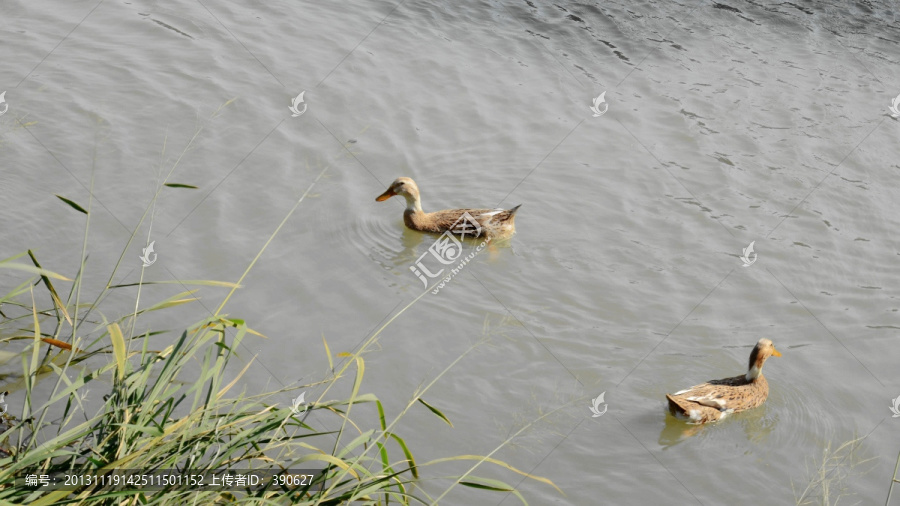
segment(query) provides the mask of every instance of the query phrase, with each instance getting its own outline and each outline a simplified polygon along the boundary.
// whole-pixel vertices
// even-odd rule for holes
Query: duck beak
[[[391,197],[396,195],[390,187],[388,190],[387,190],[376,198],[377,203],[378,202],[385,201]]]
[[[782,355],[778,350],[773,348],[773,350],[772,355],[776,357],[781,357]]]

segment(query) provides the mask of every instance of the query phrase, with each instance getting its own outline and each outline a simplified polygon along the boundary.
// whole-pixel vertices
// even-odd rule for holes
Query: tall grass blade
[[[464,481],[460,482],[460,485],[482,489],[503,492],[513,492],[514,488],[502,482],[495,480],[470,476],[468,479],[473,481]]]
[[[55,288],[47,275],[42,274],[41,278],[45,286],[49,291],[58,311],[61,311],[63,315],[69,324],[72,325],[72,320],[60,298]],[[27,252],[36,268],[42,269],[42,267],[37,260],[33,252],[29,249]]]
[[[230,282],[207,280],[162,280],[160,281],[144,281],[137,283],[120,284],[116,285],[110,285],[109,288],[119,288],[144,285],[163,284],[194,285],[223,287],[236,289],[241,287],[239,284]]]
[[[120,381],[124,377],[125,373],[126,354],[127,352],[125,341],[121,329],[117,323],[113,323],[107,327],[109,332],[112,343],[115,358],[117,366],[117,377]]]
[[[72,281],[71,279],[57,273],[40,268],[35,267],[30,265],[14,263],[9,263],[5,261],[0,262],[0,268],[6,268],[24,271],[42,276],[47,276],[47,277],[65,281]]]
[[[445,422],[450,426],[453,427],[452,422],[439,410],[425,401],[420,396],[417,400]]]
[[[329,347],[323,333],[322,334],[322,339],[324,347],[328,361],[329,366],[329,370],[334,371],[334,367],[333,358]]]
[[[67,204],[74,209],[86,215],[88,214],[88,211],[73,201],[57,194],[55,196]]]
[[[898,457],[893,474],[892,475],[892,479],[886,501],[885,506],[889,506],[893,488],[894,483],[900,483],[900,480],[897,479],[898,468],[900,468],[900,453],[898,453]]]
[[[418,469],[415,459],[411,452],[407,446],[404,440],[395,434],[391,432],[387,432],[386,434],[397,442],[404,454],[408,463],[411,472],[414,478],[419,478]]]

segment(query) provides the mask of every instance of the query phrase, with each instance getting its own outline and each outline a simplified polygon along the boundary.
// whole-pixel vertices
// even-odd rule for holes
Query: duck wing
[[[493,210],[488,209],[467,209],[451,209],[438,211],[431,213],[427,213],[427,221],[433,228],[433,232],[441,232],[450,231],[457,234],[475,237],[479,237],[483,234],[483,230],[479,230],[483,222],[483,216]],[[468,221],[471,219],[477,221],[478,226]]]

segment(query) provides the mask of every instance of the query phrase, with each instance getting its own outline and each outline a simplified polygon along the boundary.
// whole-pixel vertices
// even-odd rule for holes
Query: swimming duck
[[[758,407],[765,402],[769,390],[767,382],[761,371],[765,361],[771,356],[781,357],[781,353],[775,348],[771,340],[762,337],[757,343],[750,355],[748,372],[744,375],[711,381],[671,394],[666,394],[669,408],[673,414],[687,416],[694,423],[699,424],[721,420],[729,414]]]
[[[506,210],[502,209],[450,209],[427,213],[422,210],[419,190],[416,184],[410,177],[400,177],[395,180],[386,191],[376,198],[378,202],[384,201],[393,196],[400,195],[406,200],[407,206],[404,212],[404,223],[410,229],[423,232],[442,233],[448,230],[457,234],[491,238],[511,236],[515,231],[514,221],[516,212],[521,205]],[[477,222],[477,226],[466,218],[466,214]]]

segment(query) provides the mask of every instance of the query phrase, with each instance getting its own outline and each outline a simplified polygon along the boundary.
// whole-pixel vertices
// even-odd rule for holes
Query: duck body
[[[403,196],[408,204],[403,215],[405,225],[412,230],[430,233],[443,233],[447,231],[464,236],[494,238],[512,236],[515,232],[515,215],[520,205],[510,209],[476,209],[472,208],[450,209],[427,213],[422,210],[418,187],[411,178],[402,177],[395,180],[387,190],[376,198],[376,201],[384,201],[395,195]]]
[[[762,405],[768,397],[769,385],[761,372],[765,360],[771,356],[781,356],[774,346],[771,340],[763,338],[756,345],[751,353],[748,372],[743,375],[710,381],[666,396],[670,410],[674,415],[687,417],[691,423],[701,424],[720,420],[732,413],[748,410]]]
[[[670,409],[674,414],[688,417],[692,423],[700,424],[721,420],[729,414],[754,408],[763,404],[767,397],[769,389],[766,379],[761,376],[753,381],[747,381],[744,375],[710,381],[675,393],[666,395]]]
[[[515,230],[514,220],[516,212],[520,206],[508,210],[490,209],[451,209],[427,213],[408,209],[404,211],[404,222],[407,227],[413,230],[432,233],[441,233],[448,231],[465,235],[459,225],[467,219],[466,215],[474,219],[480,225],[480,231],[473,233],[474,237],[487,237],[508,236],[514,234]]]

